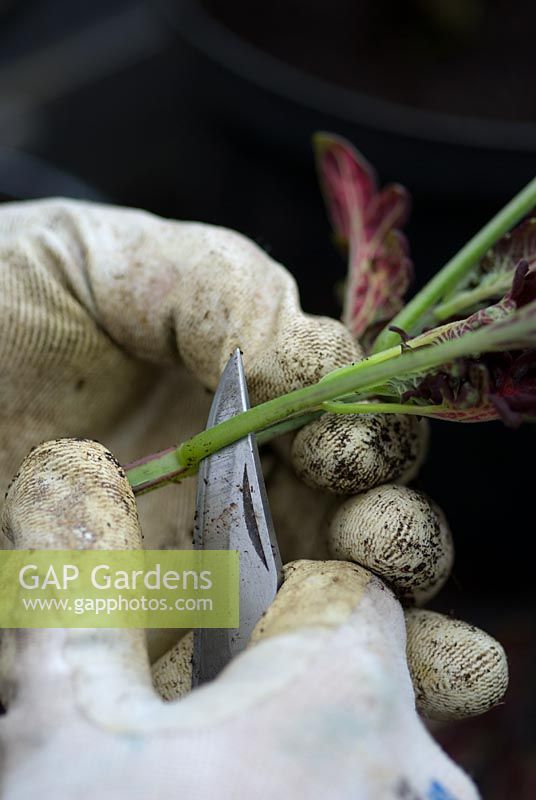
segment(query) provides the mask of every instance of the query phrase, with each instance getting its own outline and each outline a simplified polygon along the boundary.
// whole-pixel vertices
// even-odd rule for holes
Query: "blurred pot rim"
[[[466,147],[476,147],[496,150],[536,152],[536,122],[513,122],[433,112],[369,96],[336,85],[289,65],[262,51],[227,28],[210,15],[197,0],[158,0],[158,7],[180,36],[211,60],[233,73],[242,80],[303,107],[337,118],[343,123],[363,126],[383,132],[390,132],[423,141]]]

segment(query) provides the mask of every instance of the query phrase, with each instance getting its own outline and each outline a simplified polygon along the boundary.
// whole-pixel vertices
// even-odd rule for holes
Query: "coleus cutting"
[[[328,133],[315,136],[317,168],[335,239],[347,254],[348,270],[342,320],[369,353],[364,360],[331,372],[315,384],[268,401],[199,434],[177,447],[145,458],[125,468],[135,492],[148,491],[194,473],[201,459],[254,431],[261,441],[302,425],[321,413],[402,413],[465,422],[476,422],[499,419],[512,426],[536,416],[536,216],[520,221],[536,208],[536,178],[491,220],[407,305],[403,301],[413,272],[407,241],[401,230],[409,216],[410,200],[405,188],[393,184],[380,191],[372,168],[348,141]]]
[[[398,334],[408,349],[461,337],[500,320],[506,320],[517,310],[536,300],[536,218],[529,219],[507,234],[451,286],[439,301],[422,310],[421,318],[409,332],[398,328],[395,315],[401,309],[412,271],[406,238],[397,227],[406,223],[409,207],[409,196],[401,186],[391,185],[379,192],[373,170],[351,144],[339,137],[321,134],[315,138],[318,170],[328,211],[337,240],[344,243],[348,251],[348,275],[343,320],[364,346],[373,345],[378,322],[389,322],[388,329]],[[462,421],[480,421],[501,418],[509,425],[518,425],[525,414],[536,413],[536,349],[513,349],[500,355],[483,353],[466,356],[432,369],[389,380],[376,396],[391,402],[420,406],[423,415]],[[410,338],[410,334],[419,333],[426,325],[427,333]],[[332,405],[330,410],[349,411]]]

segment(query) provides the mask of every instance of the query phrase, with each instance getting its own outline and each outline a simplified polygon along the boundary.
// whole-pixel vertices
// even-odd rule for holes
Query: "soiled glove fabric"
[[[401,606],[379,578],[359,566],[345,561],[303,561],[288,564],[282,590],[254,633],[255,644],[228,666],[217,680],[177,702],[164,704],[153,691],[142,631],[76,629],[5,632],[1,688],[10,705],[7,716],[0,720],[0,745],[3,755],[2,791],[8,800],[25,800],[38,792],[43,800],[62,798],[118,800],[235,798],[342,798],[347,799],[419,797],[475,798],[477,794],[467,778],[434,744],[415,713],[412,687],[406,664],[404,622]],[[37,447],[25,461],[7,496],[3,521],[5,533],[17,548],[41,547],[45,532],[51,548],[72,545],[73,523],[92,533],[94,548],[140,548],[141,540],[134,497],[125,478],[100,443],[66,439]]]
[[[288,565],[283,588],[256,635],[259,640],[211,685],[167,706],[153,692],[143,640],[133,631],[44,631],[4,634],[0,654],[3,695],[9,708],[0,729],[9,797],[26,797],[29,786],[43,786],[43,797],[99,794],[105,797],[207,797],[215,791],[224,797],[396,797],[406,790],[428,797],[446,786],[455,798],[475,797],[473,786],[435,746],[417,718],[405,654],[405,631],[401,606],[376,575],[382,576],[404,601],[423,603],[444,583],[452,563],[452,543],[444,516],[428,498],[402,485],[414,475],[422,458],[425,429],[412,419],[395,417],[336,418],[328,414],[279,446],[266,468],[271,508],[285,560],[312,559]],[[86,437],[104,443],[121,463],[180,442],[204,427],[212,391],[232,349],[242,348],[252,404],[317,380],[326,372],[362,357],[358,347],[339,322],[302,314],[293,278],[250,241],[231,231],[194,223],[168,222],[141,212],[60,200],[4,205],[0,210],[0,493],[2,497],[26,453],[41,442],[60,437]],[[119,547],[104,527],[110,519],[132,548],[140,546],[136,507],[128,486],[111,461],[96,460],[102,445],[73,441],[47,444],[31,453],[11,486],[2,512],[5,547],[88,547],[80,528],[95,530],[94,547]],[[481,712],[497,702],[506,688],[507,668],[501,645],[467,625],[421,610],[408,614],[410,664],[420,709],[440,719]],[[145,547],[191,547],[195,481],[187,481],[139,499],[138,508]],[[188,644],[182,641],[160,659],[153,672],[163,696],[178,696],[172,686],[187,686]],[[125,508],[106,500],[103,467],[128,499]],[[156,641],[152,654],[161,655],[164,645]],[[98,786],[93,781],[104,758]]]

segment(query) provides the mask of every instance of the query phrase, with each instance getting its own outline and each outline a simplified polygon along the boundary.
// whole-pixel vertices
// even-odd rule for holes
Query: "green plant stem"
[[[409,341],[403,351],[401,345],[392,349],[392,357],[387,360],[381,358],[385,353],[370,357],[352,366],[333,371],[315,384],[274,399],[255,407],[195,436],[179,448],[178,458],[183,467],[191,468],[208,455],[255,430],[261,430],[292,415],[311,410],[320,411],[324,402],[339,399],[351,393],[372,394],[377,387],[393,378],[429,370],[466,355],[508,349],[524,336],[533,336],[536,324],[529,306],[519,312],[519,319],[512,321],[506,326],[501,322],[467,333],[462,337],[412,349]]]
[[[124,467],[128,479],[137,495],[151,491],[173,482],[178,482],[194,472],[186,469],[179,463],[177,449],[173,447],[132,462]]]
[[[462,337],[412,349],[411,342],[391,349],[391,358],[385,359],[385,352],[368,358],[354,365],[334,371],[312,386],[300,389],[257,406],[198,434],[180,446],[177,451],[168,451],[143,460],[142,491],[194,473],[202,459],[250,433],[263,430],[304,413],[317,413],[324,410],[324,403],[342,398],[352,393],[373,396],[378,387],[392,379],[429,370],[470,354],[496,351],[522,346],[527,337],[536,336],[536,321],[531,306],[516,312],[517,318],[505,325],[503,321],[467,333]],[[131,471],[140,467],[139,462],[126,472],[135,489],[139,490],[139,478]],[[379,404],[371,403],[376,413]]]
[[[512,284],[512,273],[505,273],[502,282],[502,286],[498,281],[491,286],[488,285],[478,286],[473,289],[459,292],[449,299],[437,306],[433,311],[434,317],[438,322],[442,322],[474,308],[483,302],[491,302],[491,298],[495,295],[496,299],[500,299],[501,293],[508,291]]]
[[[347,376],[351,382],[355,372],[400,355],[403,348],[399,345],[355,364],[332,371],[316,384],[267,402],[197,435],[177,449],[171,448],[124,466],[127,476],[136,494],[144,493],[172,482],[177,482],[195,473],[198,464],[203,458],[252,432],[257,432],[257,440],[261,444],[276,436],[300,427],[316,418],[322,412],[314,408],[325,400],[340,397],[339,387]],[[334,380],[335,386],[330,388]]]
[[[411,414],[421,416],[432,416],[442,411],[447,411],[449,407],[442,405],[417,405],[398,403],[365,402],[361,403],[349,403],[329,402],[323,403],[322,407],[326,412],[340,414],[377,414],[381,413],[404,414]]]
[[[124,466],[125,473],[136,495],[142,495],[172,483],[177,483],[197,472],[197,464],[189,468],[185,468],[179,461],[177,448],[173,447],[147,456]],[[264,444],[274,438],[306,425],[322,415],[325,411],[316,411],[295,416],[270,426],[258,432],[256,438],[259,445]]]
[[[379,335],[374,344],[372,352],[377,353],[392,346],[397,342],[399,334],[389,330],[391,324],[409,333],[414,333],[419,323],[430,309],[456,287],[472,268],[503,235],[533,209],[536,204],[536,177],[525,187],[453,257],[399,313]]]
[[[257,442],[260,445],[264,444],[274,438],[297,429],[313,421],[323,414],[322,410],[304,414],[300,414],[284,421],[268,427],[258,432],[256,436]]]
[[[402,349],[400,345],[355,364],[332,371],[317,383],[264,403],[200,433],[177,448],[173,448],[151,455],[125,466],[125,471],[136,495],[147,492],[172,482],[177,482],[195,473],[198,464],[203,458],[252,432],[256,432],[259,444],[298,427],[316,418],[322,411],[318,408],[324,400],[338,398],[351,391],[355,373],[400,355]],[[346,385],[350,389],[345,392]]]

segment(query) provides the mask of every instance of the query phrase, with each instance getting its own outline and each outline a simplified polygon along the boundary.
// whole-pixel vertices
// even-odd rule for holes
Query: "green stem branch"
[[[322,407],[326,412],[340,414],[377,414],[381,413],[402,414],[411,414],[421,416],[432,416],[442,411],[447,411],[448,407],[444,405],[423,405],[421,406],[413,404],[395,403],[367,402],[353,403],[329,402],[324,403]]]
[[[373,353],[377,353],[397,343],[399,335],[388,328],[392,325],[414,334],[419,323],[430,309],[456,287],[473,267],[500,238],[536,206],[536,177],[524,188],[458,252],[399,313],[378,336],[373,347]]]
[[[433,312],[435,320],[441,322],[475,309],[479,304],[492,302],[494,300],[499,300],[510,288],[512,284],[512,272],[506,272],[500,276],[502,280],[497,280],[491,285],[485,284],[477,286],[473,289],[458,292],[452,297],[438,305]]]
[[[143,464],[136,463],[126,470],[135,491],[147,491],[163,483],[178,480],[194,473],[202,459],[251,433],[265,430],[271,426],[293,419],[304,413],[317,413],[324,410],[326,402],[338,400],[353,393],[374,396],[378,387],[392,379],[429,370],[467,355],[510,348],[518,336],[525,335],[526,321],[522,309],[519,320],[512,321],[505,327],[503,323],[489,325],[458,338],[412,349],[411,343],[390,349],[391,357],[386,359],[386,352],[368,358],[356,364],[334,371],[313,385],[270,400],[202,432],[185,442],[175,451],[169,451],[143,460]],[[536,324],[528,315],[532,328]],[[378,403],[374,403],[374,412],[378,411]],[[413,413],[424,413],[422,409]]]

